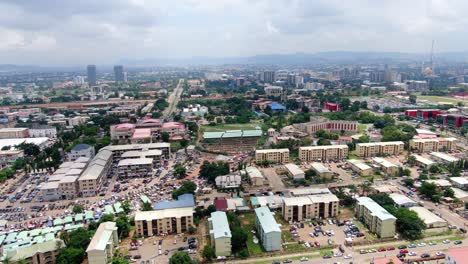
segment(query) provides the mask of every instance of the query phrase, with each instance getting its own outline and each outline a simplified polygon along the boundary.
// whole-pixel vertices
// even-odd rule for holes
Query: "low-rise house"
[[[446,227],[448,222],[431,212],[427,209],[423,207],[417,206],[413,206],[415,207],[408,208],[412,211],[416,212],[421,220],[425,223],[427,228],[435,228]]]
[[[239,188],[241,185],[241,176],[239,175],[234,174],[231,174],[227,175],[219,176],[215,178],[216,186],[217,188],[222,189],[226,189]]]
[[[305,172],[295,164],[291,163],[287,163],[289,164],[285,164],[284,167],[289,177],[291,177],[294,181],[298,181],[306,179],[305,178]]]

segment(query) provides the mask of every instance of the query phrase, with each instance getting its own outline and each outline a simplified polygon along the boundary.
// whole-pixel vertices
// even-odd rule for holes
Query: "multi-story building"
[[[410,148],[416,151],[421,153],[428,152],[434,152],[441,151],[443,152],[448,151],[452,151],[456,149],[456,143],[457,139],[455,138],[429,138],[425,139],[414,139],[410,140]]]
[[[215,249],[215,256],[230,256],[232,248],[231,243],[231,237],[232,237],[227,217],[226,213],[221,211],[211,213],[211,218],[208,219],[209,223],[211,240],[212,247],[213,245]]]
[[[74,116],[76,117],[72,117],[67,120],[69,126],[79,126],[85,124],[89,121],[90,117],[88,116]]]
[[[360,157],[387,156],[385,155],[398,155],[402,153],[404,149],[404,142],[400,141],[393,141],[391,142],[382,142],[364,143],[360,143],[356,144],[356,148],[357,154]]]
[[[446,264],[466,264],[468,259],[468,246],[464,246],[466,247],[453,248],[449,248],[447,252],[446,251],[446,256],[445,258]]]
[[[333,172],[331,171],[321,163],[317,162],[312,162],[311,165],[311,169],[316,172],[316,174],[320,177],[329,179],[333,177]]]
[[[258,168],[251,166],[247,166],[243,172],[244,173],[248,176],[248,177],[252,186],[263,186],[265,182],[265,178],[261,172]]]
[[[0,150],[0,169],[2,169],[11,165],[16,159],[24,157],[24,152],[21,150]]]
[[[265,251],[270,251],[281,250],[282,246],[281,230],[279,227],[279,225],[274,218],[272,213],[268,207],[260,207],[255,209],[256,219],[256,228],[258,237],[262,244]]]
[[[153,168],[156,168],[160,166],[162,162],[162,151],[158,149],[151,149],[153,150],[133,151],[128,151],[123,153],[120,158],[123,159],[131,159],[148,158],[153,160]]]
[[[275,72],[273,71],[264,71],[262,75],[262,79],[264,83],[268,83],[272,84],[274,83],[276,79],[275,78]]]
[[[378,157],[374,157],[372,160],[375,165],[379,166],[380,170],[386,174],[389,175],[394,175],[398,174],[399,170],[399,166],[396,165],[385,159]]]
[[[366,197],[358,197],[357,200],[357,204],[355,209],[357,217],[362,222],[367,226],[370,231],[376,234],[381,238],[389,238],[395,236],[395,229],[396,217],[391,214],[386,210],[370,198]]]
[[[231,174],[227,175],[217,176],[215,179],[216,187],[219,189],[224,189],[239,188],[241,184],[242,180],[240,175],[234,174]]]
[[[408,91],[424,91],[428,89],[428,85],[427,81],[407,80],[409,81],[406,81],[406,86],[407,84]]]
[[[110,126],[110,130],[111,140],[115,140],[121,142],[128,142],[131,138],[135,130],[135,124],[127,123],[121,123],[123,124],[119,124]]]
[[[95,151],[93,146],[86,144],[79,144],[73,147],[68,155],[68,159],[71,161],[74,161],[81,157],[87,158],[90,159],[94,157],[95,155]]]
[[[124,69],[122,65],[115,65],[114,68],[114,74],[115,82],[123,82],[125,81],[124,74]]]
[[[282,214],[284,219],[290,223],[297,222],[301,222],[305,219],[322,218],[336,217],[339,211],[339,199],[333,194],[330,193],[326,194],[317,194],[304,196],[294,197],[283,197]]]
[[[88,264],[104,264],[111,263],[115,252],[119,244],[118,229],[115,222],[105,222],[100,224],[89,244],[86,251],[88,258]]]
[[[281,163],[281,164],[290,162],[289,161],[289,149],[285,148],[286,149],[270,149],[256,150],[255,154],[255,158],[256,162],[261,162],[266,161],[276,163]]]
[[[233,153],[246,152],[253,151],[257,145],[259,140],[262,135],[262,131],[258,129],[259,130],[237,130],[221,132],[205,132],[203,135],[202,146],[209,151],[218,152]]]
[[[309,134],[313,134],[321,130],[329,131],[334,132],[339,132],[343,131],[348,132],[356,132],[358,129],[358,122],[354,121],[336,120],[330,120],[326,118],[322,117],[311,117],[310,122],[306,123],[301,123],[292,125],[301,131]]]
[[[89,86],[95,86],[97,84],[97,80],[96,65],[88,65],[87,68],[87,79]]]
[[[337,160],[341,160],[345,159],[348,155],[348,145],[327,145],[325,146],[319,146],[299,147],[299,157],[301,161],[309,162],[312,161],[324,161]]]
[[[25,260],[25,263],[38,264],[47,264],[56,263],[57,256],[59,255],[59,248],[65,247],[65,243],[60,239],[52,239],[45,241],[36,243],[10,249],[4,249],[3,252],[4,257],[9,259],[13,263],[18,263]]]
[[[85,197],[96,196],[100,190],[105,178],[106,178],[112,166],[113,152],[103,147],[91,161],[83,172],[78,179],[79,192],[80,196]]]
[[[28,128],[1,128],[0,131],[0,139],[17,138],[27,138],[30,136]]]
[[[361,176],[369,176],[373,174],[373,168],[366,164],[364,161],[355,159],[351,159],[347,161],[353,171],[357,173]]]
[[[153,211],[138,211],[135,215],[135,219],[136,233],[140,236],[149,237],[149,236],[165,234],[181,233],[188,232],[189,228],[193,225],[193,217],[195,204],[193,195],[189,194],[178,196],[178,200],[174,201],[162,201],[155,205]]]
[[[132,159],[124,159],[120,160],[117,166],[118,168],[118,174],[120,178],[124,178],[147,177],[151,177],[153,174],[153,159],[149,158],[134,158]]]
[[[141,144],[117,145],[112,145],[104,147],[103,149],[108,150],[112,152],[114,161],[119,161],[124,153],[130,151],[143,151],[160,150],[162,153],[162,157],[166,159],[169,159],[170,155],[170,143],[166,143],[165,142],[161,143],[157,143]]]
[[[56,127],[54,127],[46,125],[41,125],[43,126],[36,126],[30,129],[29,130],[29,136],[33,138],[44,137],[52,138],[56,138],[57,136],[57,131]]]
[[[278,97],[282,96],[283,92],[283,87],[279,86],[267,86],[264,88],[266,96],[271,96]]]

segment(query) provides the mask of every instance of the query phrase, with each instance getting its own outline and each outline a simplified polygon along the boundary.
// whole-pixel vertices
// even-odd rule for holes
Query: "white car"
[[[343,255],[343,253],[339,252],[336,253],[332,256],[337,257],[342,257]]]
[[[349,255],[345,255],[344,258],[345,259],[351,259],[352,257],[352,255],[348,254]]]
[[[445,256],[445,254],[444,253],[439,251],[440,252],[436,252],[436,256]]]
[[[309,258],[305,257],[303,257],[299,259],[301,260],[299,261],[304,262],[309,260]]]
[[[407,254],[410,256],[415,256],[418,254],[416,252],[412,251]]]
[[[419,247],[423,247],[427,245],[426,243],[422,242],[417,245]]]
[[[445,240],[441,243],[445,244],[449,244],[451,241],[449,240]]]

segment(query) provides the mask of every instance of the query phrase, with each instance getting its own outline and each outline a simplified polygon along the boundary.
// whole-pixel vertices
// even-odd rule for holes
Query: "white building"
[[[112,258],[115,252],[115,248],[119,245],[119,241],[118,236],[116,222],[105,222],[100,224],[93,237],[86,251],[88,258],[88,264],[106,264],[112,262]]]
[[[447,226],[447,222],[443,219],[431,212],[427,209],[423,207],[417,206],[409,208],[410,210],[416,212],[421,220],[423,220],[426,225],[427,228],[436,228],[445,227]]]
[[[221,189],[238,188],[240,187],[241,183],[241,177],[240,175],[230,174],[229,175],[225,175],[216,177],[215,180],[217,188]]]
[[[256,225],[257,233],[258,237],[262,244],[265,251],[270,251],[281,250],[282,246],[281,230],[278,224],[274,218],[272,212],[266,207],[260,207],[255,209],[256,219]]]
[[[211,218],[208,219],[210,228],[211,243],[214,247],[216,256],[230,256],[232,248],[231,243],[231,237],[232,237],[227,217],[226,213],[221,211],[211,213]]]
[[[94,157],[95,155],[95,150],[93,146],[86,144],[79,144],[75,146],[74,146],[68,155],[68,159],[71,161],[74,161],[81,157],[87,158],[90,159]]]
[[[52,138],[56,138],[57,136],[57,131],[56,127],[46,126],[38,126],[38,127],[30,129],[29,131],[30,137],[35,138],[43,137]]]
[[[415,206],[419,205],[418,204],[417,202],[413,200],[402,194],[398,193],[393,193],[389,194],[390,197],[395,203],[398,207],[403,207],[407,208]]]
[[[466,190],[467,188],[468,190],[468,178],[466,177],[450,177],[449,179],[452,183],[452,185],[458,188]]]
[[[291,163],[287,163],[289,164],[285,164],[284,166],[289,176],[293,178],[292,179],[296,181],[305,179],[305,172],[295,164]]]

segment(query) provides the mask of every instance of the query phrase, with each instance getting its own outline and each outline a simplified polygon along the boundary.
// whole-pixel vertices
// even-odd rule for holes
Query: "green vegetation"
[[[177,189],[174,190],[172,194],[173,199],[177,199],[178,196],[182,195],[187,193],[194,194],[197,187],[195,183],[191,181],[185,181],[181,184],[183,185]]]
[[[187,252],[182,251],[178,251],[174,253],[169,260],[169,263],[172,264],[192,264],[193,262],[193,261]]]
[[[230,171],[229,164],[225,162],[221,161],[214,162],[210,163],[210,162],[205,160],[201,166],[200,169],[200,177],[207,179],[207,183],[214,184],[217,176],[230,174],[229,173]]]
[[[442,102],[446,102],[456,104],[460,102],[468,103],[468,101],[466,100],[461,100],[448,97],[436,96],[418,96],[419,100],[426,100],[432,102],[437,102],[435,103]]]
[[[253,230],[245,227],[241,222],[241,221],[237,215],[231,212],[227,214],[228,221],[230,226],[231,232],[232,238],[231,236],[232,253],[241,257],[248,257],[252,252],[249,253],[248,249],[249,231],[247,230]]]
[[[241,219],[242,223],[242,227],[246,230],[249,230],[247,233],[247,238],[246,245],[250,256],[260,255],[264,252],[260,242],[256,244],[253,241],[254,234],[249,231],[252,230],[256,230],[255,225],[255,214],[253,213],[246,213],[248,214],[243,214]]]
[[[57,264],[81,263],[83,260],[85,255],[85,251],[90,242],[93,233],[82,228],[80,228],[70,232],[62,232],[60,237],[64,242],[66,246],[65,248],[61,248],[57,257]]]
[[[181,179],[185,178],[187,172],[186,171],[186,167],[181,164],[176,164],[174,167],[174,176],[179,179]]]

